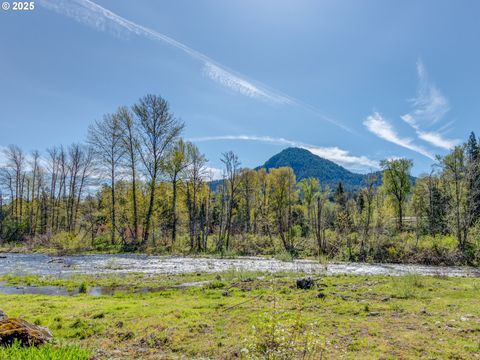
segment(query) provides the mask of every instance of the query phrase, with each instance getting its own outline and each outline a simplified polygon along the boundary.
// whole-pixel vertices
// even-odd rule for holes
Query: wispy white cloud
[[[419,138],[437,147],[449,150],[453,148],[461,142],[459,139],[450,139],[445,137],[439,132],[426,132],[419,130],[417,130],[417,134]]]
[[[420,58],[417,62],[417,73],[419,82],[416,97],[410,100],[413,106],[413,110],[410,114],[410,120],[415,123],[419,123],[434,124],[440,120],[449,110],[449,105],[448,101],[438,88],[429,80],[425,67]]]
[[[247,141],[255,141],[280,145],[283,145],[302,148],[308,150],[314,154],[332,161],[349,169],[362,171],[372,169],[377,169],[379,166],[378,161],[373,160],[365,156],[358,156],[352,155],[346,150],[336,147],[321,147],[296,141],[281,138],[266,136],[234,135],[226,135],[222,136],[213,136],[192,138],[188,140],[195,142],[228,140]]]
[[[285,94],[280,91],[267,86],[257,81],[252,80],[220,64],[204,54],[168,36],[128,20],[89,0],[37,0],[38,4],[48,9],[71,18],[76,21],[94,28],[99,31],[107,31],[119,36],[136,35],[165,43],[182,51],[189,56],[203,64],[203,73],[211,79],[224,86],[245,96],[275,104],[298,106],[312,113],[317,117],[347,131],[352,132],[346,125],[325,115],[317,108],[300,100]]]
[[[267,136],[261,136],[239,135],[223,135],[221,136],[215,136],[197,137],[188,139],[189,141],[198,142],[212,141],[231,140],[257,141],[262,142],[276,144],[281,145],[296,146],[298,143],[294,141],[288,140],[284,138],[278,138]]]
[[[426,131],[421,129],[424,127],[430,127],[437,124],[445,115],[450,109],[448,101],[438,88],[430,81],[424,65],[422,61],[418,59],[417,64],[417,74],[419,83],[416,97],[410,100],[412,107],[412,111],[400,117],[415,130],[419,138],[428,143],[437,147],[449,150],[460,142],[458,139],[449,139],[444,137],[440,130],[432,131]]]
[[[7,160],[6,155],[7,147],[0,145],[0,167],[2,167],[6,165],[7,164]]]
[[[215,180],[219,180],[223,178],[224,170],[217,168],[208,166],[206,169],[206,175],[208,180],[210,181]]]
[[[400,137],[390,122],[383,118],[378,112],[374,112],[373,114],[367,117],[363,123],[368,130],[379,137],[385,140],[400,146],[416,152],[421,154],[433,160],[435,159],[432,153],[431,153],[420,145],[415,144],[411,138]]]
[[[379,165],[378,161],[373,160],[363,155],[359,156],[352,155],[346,150],[342,149],[338,147],[321,147],[310,145],[301,145],[300,143],[299,147],[305,148],[314,154],[321,157],[328,159],[345,167],[352,170],[364,170],[377,169]]]
[[[204,68],[204,73],[213,80],[243,95],[265,101],[272,101],[276,103],[287,104],[293,104],[294,101],[283,95],[276,94],[275,92],[268,90],[264,87],[255,86],[252,82],[250,82],[218,65],[211,62],[206,62]]]

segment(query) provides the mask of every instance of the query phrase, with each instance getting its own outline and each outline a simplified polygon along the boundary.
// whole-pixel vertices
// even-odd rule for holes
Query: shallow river
[[[55,257],[39,254],[0,254],[0,275],[7,274],[24,275],[31,274],[63,277],[73,274],[105,274],[112,273],[123,274],[131,272],[137,272],[151,274],[172,274],[202,272],[219,272],[233,270],[266,271],[274,272],[285,271],[295,271],[307,273],[324,274],[390,275],[400,275],[412,273],[423,275],[438,275],[456,277],[480,277],[480,268],[462,267],[445,267],[414,265],[390,264],[332,263],[326,265],[310,260],[297,260],[288,262],[272,259],[267,259],[255,257],[244,257],[229,259],[194,257],[150,256],[142,255],[88,255]]]

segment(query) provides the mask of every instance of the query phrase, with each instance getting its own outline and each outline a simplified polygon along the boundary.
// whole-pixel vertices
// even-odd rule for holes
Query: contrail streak
[[[341,123],[325,115],[318,109],[304,102],[258,82],[250,80],[218,63],[206,55],[168,36],[128,20],[89,0],[37,0],[37,3],[45,8],[66,16],[101,31],[109,31],[119,35],[123,33],[132,34],[150,39],[163,42],[182,51],[191,57],[203,63],[205,75],[222,85],[231,89],[243,95],[263,101],[284,105],[297,106],[312,113],[316,116],[349,132],[353,131]]]

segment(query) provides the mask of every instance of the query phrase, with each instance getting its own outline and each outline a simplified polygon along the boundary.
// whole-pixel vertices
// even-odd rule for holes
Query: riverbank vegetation
[[[359,189],[345,189],[341,182],[331,189],[314,178],[297,179],[292,169],[287,167],[268,170],[242,168],[240,160],[232,151],[220,155],[224,166],[222,179],[214,182],[205,157],[195,145],[181,138],[184,123],[173,115],[166,100],[158,96],[147,95],[131,107],[122,107],[92,124],[86,142],[63,146],[53,146],[42,153],[35,151],[29,155],[13,144],[5,150],[6,163],[0,170],[0,241],[4,250],[14,250],[18,245],[29,251],[41,249],[63,253],[94,251],[139,251],[155,253],[204,253],[248,255],[271,255],[285,257],[323,257],[350,261],[409,262],[432,264],[478,264],[480,259],[480,148],[476,136],[472,133],[467,142],[454,148],[448,155],[438,158],[430,173],[414,179],[410,174],[412,162],[406,159],[389,159],[381,162],[381,171],[371,173]]]
[[[122,291],[112,296],[92,296],[84,294],[71,296],[31,295],[0,295],[0,302],[4,311],[12,316],[24,318],[49,328],[53,333],[55,340],[45,351],[80,351],[99,358],[145,359],[170,358],[206,358],[283,359],[295,357],[308,359],[329,358],[476,358],[480,351],[480,282],[475,278],[422,277],[415,275],[398,277],[376,276],[326,276],[315,278],[315,286],[307,291],[296,288],[296,279],[305,274],[229,272],[217,274],[194,274],[151,277],[150,282],[166,286],[153,292],[138,292],[138,287],[144,286],[145,275],[130,275],[125,281],[117,276],[117,285]],[[85,283],[90,286],[111,284],[114,279],[103,279],[97,276],[61,280],[37,276],[16,278],[11,276],[3,279],[16,284],[60,285],[73,287]],[[172,287],[186,282],[190,283],[189,287]],[[0,357],[11,350],[0,349]],[[198,285],[192,286],[194,278]]]

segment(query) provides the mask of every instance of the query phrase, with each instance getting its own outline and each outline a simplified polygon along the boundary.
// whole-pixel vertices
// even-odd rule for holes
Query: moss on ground
[[[11,284],[26,284],[59,285],[73,288],[85,284],[89,286],[101,285],[122,287],[122,294],[96,297],[83,294],[73,296],[0,295],[1,308],[9,315],[22,318],[49,327],[57,340],[69,345],[80,346],[99,358],[136,358],[145,359],[172,358],[270,358],[275,359],[298,358],[343,358],[352,359],[443,358],[470,359],[480,358],[480,279],[408,276],[398,277],[374,276],[327,276],[319,278],[315,289],[301,290],[296,288],[294,279],[304,275],[287,273],[280,274],[230,272],[219,274],[195,274],[168,276],[150,276],[134,274],[123,277],[103,277],[81,276],[65,279],[41,277],[2,277]],[[208,281],[197,287],[175,288],[171,285]],[[134,291],[144,287],[157,288],[154,293],[139,293]]]

